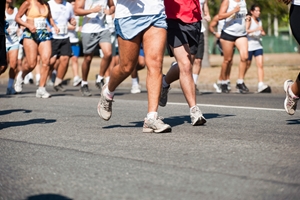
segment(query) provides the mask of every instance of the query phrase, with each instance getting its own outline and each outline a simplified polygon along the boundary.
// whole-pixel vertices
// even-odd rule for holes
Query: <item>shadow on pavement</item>
[[[0,116],[3,115],[12,114],[10,113],[18,112],[31,113],[32,111],[33,110],[19,109],[14,109],[10,110],[1,110],[0,112]]]
[[[290,120],[286,120],[288,125],[293,125],[300,124],[300,119],[292,119]]]
[[[36,195],[28,197],[26,200],[72,200],[71,198],[57,194],[39,194],[41,195]]]
[[[5,128],[21,126],[36,124],[42,124],[53,123],[57,121],[53,119],[49,119],[39,118],[37,119],[32,119],[24,121],[5,122],[0,122],[0,130]]]

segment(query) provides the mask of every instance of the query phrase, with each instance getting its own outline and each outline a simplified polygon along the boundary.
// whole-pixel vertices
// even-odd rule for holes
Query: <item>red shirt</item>
[[[167,15],[167,19],[179,19],[184,22],[187,23],[192,23],[196,22],[201,21],[201,13],[199,0],[164,0],[166,15]]]

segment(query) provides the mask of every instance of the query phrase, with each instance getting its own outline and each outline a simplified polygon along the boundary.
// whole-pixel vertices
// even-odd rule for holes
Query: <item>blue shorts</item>
[[[72,53],[73,56],[79,57],[80,55],[80,47],[78,43],[71,43]]]
[[[49,33],[47,29],[38,29],[35,33],[31,33],[28,28],[25,28],[22,35],[20,42],[20,44],[24,44],[23,43],[24,38],[31,39],[33,40],[38,44],[45,41],[52,40],[52,34],[50,31]]]
[[[123,18],[115,19],[115,24],[116,34],[125,40],[130,40],[132,39],[144,30],[151,26],[167,29],[166,17],[165,13],[159,13],[161,14],[154,15],[136,16],[132,16]]]
[[[19,48],[19,43],[18,43],[14,45],[9,47],[6,47],[6,52],[8,52],[14,50],[18,50]]]
[[[251,61],[253,56],[256,57],[262,55],[263,55],[263,49],[259,49],[252,51],[248,51],[248,60],[250,60]]]

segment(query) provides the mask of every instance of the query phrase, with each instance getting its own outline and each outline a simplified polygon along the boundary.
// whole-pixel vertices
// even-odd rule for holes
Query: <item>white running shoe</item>
[[[52,96],[47,92],[45,88],[38,88],[36,91],[36,97],[39,98],[48,98]]]
[[[286,112],[290,115],[294,115],[295,112],[297,107],[297,103],[299,99],[299,97],[295,96],[291,96],[289,92],[289,90],[291,86],[293,83],[293,81],[291,80],[286,80],[284,83],[284,90],[286,93],[286,97],[284,103],[284,107]]]
[[[73,81],[73,85],[74,87],[79,86],[80,82],[81,84],[82,79],[78,76],[74,77]]]
[[[136,85],[132,85],[131,92],[133,94],[141,93],[141,86],[138,84],[134,84]]]
[[[18,93],[20,93],[22,90],[23,86],[24,82],[23,84],[23,80],[22,76],[20,76],[18,75],[16,79],[16,81],[14,87],[15,91]]]

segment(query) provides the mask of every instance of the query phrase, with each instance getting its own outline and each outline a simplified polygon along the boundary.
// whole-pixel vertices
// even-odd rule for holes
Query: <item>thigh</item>
[[[27,62],[30,65],[35,65],[35,64],[37,60],[38,48],[38,44],[32,39],[24,38],[23,41],[23,46]],[[51,50],[51,45],[50,48]],[[50,41],[49,42],[50,44]]]
[[[131,40],[126,40],[119,36],[118,37],[118,43],[119,55],[119,59],[120,67],[128,67],[132,68],[136,66],[138,59],[140,46],[142,39],[142,33],[139,34]]]
[[[247,37],[241,37],[239,38],[235,41],[235,45],[239,51],[241,57],[246,58],[248,58],[248,41]]]
[[[45,42],[41,42],[38,47],[38,53],[39,51],[40,58],[43,64],[48,65],[49,65],[52,49],[51,45],[51,41],[43,41]]]
[[[233,53],[233,49],[235,45],[235,43],[233,41],[225,40],[221,38],[220,41],[222,46],[224,59],[227,60],[231,60],[234,52]]]
[[[165,45],[166,41],[167,33],[166,29],[162,28],[158,28],[153,26],[151,26],[144,32],[143,37],[143,49],[145,56],[145,61],[147,66],[151,66],[147,64],[149,61],[150,60],[156,60],[160,62],[162,62],[165,49]],[[140,52],[140,47],[139,49],[139,54]]]

